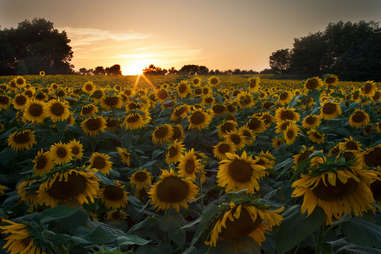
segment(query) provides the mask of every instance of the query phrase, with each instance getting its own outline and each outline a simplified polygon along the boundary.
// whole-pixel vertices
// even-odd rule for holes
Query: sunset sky
[[[72,62],[77,70],[82,67],[91,68],[101,65],[105,67],[120,63],[124,74],[135,74],[151,63],[166,68],[173,66],[178,69],[185,64],[196,64],[205,65],[210,69],[228,70],[233,68],[260,70],[268,67],[270,53],[281,48],[291,48],[294,38],[324,29],[329,22],[367,20],[381,21],[381,0],[323,0],[319,1],[307,0],[273,0],[269,1],[247,0],[117,0],[110,1],[82,0],[50,1],[46,0],[0,0],[0,27],[14,27],[23,20],[41,16],[53,22],[56,28],[67,31],[74,53]]]

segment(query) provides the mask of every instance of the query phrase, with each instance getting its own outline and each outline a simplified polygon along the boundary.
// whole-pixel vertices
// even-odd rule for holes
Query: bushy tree
[[[0,30],[0,74],[6,74],[10,75],[19,74],[38,74],[42,69],[47,73],[73,73],[73,66],[70,64],[73,54],[72,48],[69,44],[70,42],[65,31],[60,32],[54,28],[53,23],[44,19],[34,19],[31,21],[26,20],[18,24],[17,28],[13,28]]]

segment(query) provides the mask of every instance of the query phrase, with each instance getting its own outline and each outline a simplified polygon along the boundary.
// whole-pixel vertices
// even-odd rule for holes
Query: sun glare
[[[122,74],[125,75],[140,75],[143,73],[143,69],[144,69],[149,66],[150,62],[149,60],[145,59],[139,59],[139,60],[124,64],[123,66],[122,64]]]

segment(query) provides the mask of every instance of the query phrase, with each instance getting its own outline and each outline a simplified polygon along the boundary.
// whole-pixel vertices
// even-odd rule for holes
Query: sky
[[[178,69],[187,64],[195,64],[204,65],[211,69],[225,70],[238,68],[247,70],[251,69],[259,71],[269,67],[269,55],[280,48],[292,48],[294,39],[315,32],[324,30],[329,22],[371,20],[381,22],[381,0],[231,0],[114,0],[110,1],[88,0],[67,0],[63,1],[41,0],[0,0],[0,28],[16,27],[18,23],[26,19],[45,18],[54,23],[55,28],[66,31],[74,54],[72,62],[77,70],[82,67],[91,68],[98,66],[108,67],[114,64],[121,64],[123,74],[136,74],[150,64],[166,68],[174,67]]]

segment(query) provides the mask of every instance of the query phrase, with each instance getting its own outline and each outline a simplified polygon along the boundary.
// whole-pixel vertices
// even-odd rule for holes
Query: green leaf
[[[131,245],[145,245],[149,243],[151,241],[142,238],[136,235],[126,234],[127,235],[117,237],[117,241],[119,245],[119,246],[124,247]]]
[[[347,237],[349,241],[360,246],[371,247],[381,248],[381,226],[377,225],[365,220],[358,218],[354,218],[347,222],[343,223],[342,228],[343,232]]]
[[[69,217],[73,215],[79,211],[79,208],[75,208],[64,206],[56,206],[58,207],[48,209],[43,211],[40,215],[40,219],[41,223],[46,223],[57,220]]]
[[[86,236],[86,239],[96,244],[103,244],[110,243],[114,241],[116,236],[113,234],[107,231],[100,226],[99,226],[96,228]]]
[[[320,208],[316,208],[314,212],[308,217],[300,213],[300,206],[294,206],[284,212],[284,218],[279,228],[278,232],[275,233],[275,239],[277,244],[277,248],[279,253],[284,253],[296,246],[305,239],[312,234],[318,230],[323,225],[325,221],[325,217],[324,213]]]

